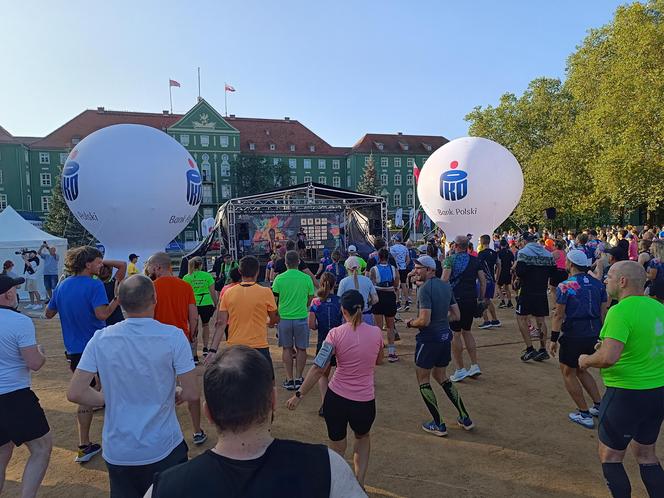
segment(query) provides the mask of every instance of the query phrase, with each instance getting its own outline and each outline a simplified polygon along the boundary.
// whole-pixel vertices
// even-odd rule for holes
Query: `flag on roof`
[[[181,87],[180,83],[175,80],[169,79],[169,86],[172,87]]]
[[[226,84],[225,85],[225,91],[230,92],[234,92],[236,91],[234,87],[232,85]]]

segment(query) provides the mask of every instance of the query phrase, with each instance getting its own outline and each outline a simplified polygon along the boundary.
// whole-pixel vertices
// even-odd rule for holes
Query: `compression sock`
[[[431,386],[429,383],[419,385],[420,393],[425,403],[433,418],[434,422],[438,425],[440,425],[442,421],[438,408],[436,398]]]
[[[631,486],[629,480],[622,463],[603,463],[602,466],[604,476],[609,489],[613,498],[631,498]]]
[[[466,410],[463,402],[455,386],[450,379],[446,379],[441,385],[446,394],[452,403],[458,411],[460,417],[464,418],[469,416]]]
[[[650,497],[651,498],[664,496],[664,471],[660,463],[653,463],[651,464],[642,464],[639,466],[642,480]]]

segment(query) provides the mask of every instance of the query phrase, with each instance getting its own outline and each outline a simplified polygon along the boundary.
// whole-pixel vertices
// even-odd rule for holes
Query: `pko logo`
[[[452,161],[450,164],[451,171],[447,171],[442,174],[440,180],[440,193],[441,197],[448,201],[457,201],[466,197],[468,192],[468,187],[467,172],[455,169],[459,166],[458,161]]]
[[[189,158],[189,164],[192,169],[188,170],[186,174],[187,182],[187,201],[192,207],[200,204],[202,197],[202,181],[201,176],[196,167],[195,163]]]
[[[62,189],[63,195],[69,202],[76,200],[79,194],[78,176],[79,164],[74,161],[68,161],[63,169],[62,180]]]

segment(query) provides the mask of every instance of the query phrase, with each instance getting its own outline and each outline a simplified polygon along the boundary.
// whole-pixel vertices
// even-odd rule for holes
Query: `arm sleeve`
[[[601,339],[610,338],[625,343],[626,343],[630,334],[630,329],[628,325],[625,321],[619,314],[615,312],[615,308],[612,307],[607,314],[604,324],[600,333]]]
[[[367,497],[366,493],[363,491],[351,469],[344,459],[336,452],[328,448],[328,452],[330,463],[330,470],[331,484],[329,498],[358,498]]]
[[[173,332],[174,341],[174,345],[173,349],[174,353],[173,361],[173,365],[176,375],[181,375],[193,370],[195,366],[191,352],[191,347],[186,337],[179,329],[175,328]]]
[[[92,300],[92,304],[93,308],[97,308],[97,307],[109,304],[109,303],[103,283],[99,280],[94,280],[95,284],[93,291]]]
[[[83,352],[80,360],[77,367],[79,369],[90,373],[94,373],[98,372],[98,365],[96,357],[96,344],[98,335],[96,333],[90,340],[87,344]]]
[[[31,319],[21,320],[20,328],[17,331],[17,343],[19,348],[23,348],[30,347],[36,345],[36,341],[35,328],[33,323]]]

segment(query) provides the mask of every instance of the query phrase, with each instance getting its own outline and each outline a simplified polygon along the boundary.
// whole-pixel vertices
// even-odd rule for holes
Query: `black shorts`
[[[275,379],[274,372],[273,364],[270,353],[269,348],[255,348],[258,352],[262,354],[268,361],[270,365],[270,369],[272,373],[272,377],[273,381]]]
[[[521,316],[548,317],[549,315],[549,309],[548,298],[546,294],[536,295],[527,294],[525,295],[522,294],[517,297],[515,310],[516,314]]]
[[[415,351],[415,363],[417,367],[424,369],[431,369],[435,367],[439,368],[448,366],[451,360],[451,341],[444,341],[446,342],[434,343],[417,343]]]
[[[645,390],[635,390],[607,387],[600,406],[598,433],[600,441],[610,448],[621,451],[626,449],[632,439],[643,445],[653,445],[657,440],[664,417],[664,387]]]
[[[511,283],[511,275],[509,271],[505,272],[501,272],[499,276],[497,284],[500,286],[506,285],[510,285]]]
[[[592,355],[595,351],[595,346],[598,340],[598,337],[571,337],[566,334],[562,334],[559,340],[560,347],[559,352],[559,362],[571,368],[579,368],[578,359],[581,354],[585,354]]]
[[[550,277],[549,281],[549,285],[556,287],[568,278],[568,272],[565,270],[561,269],[557,269],[554,275]]]
[[[82,356],[82,353],[64,353],[68,361],[71,372],[74,373],[80,360]],[[93,378],[90,384],[91,388],[96,386],[96,380],[97,379]]]
[[[369,432],[375,419],[376,411],[375,399],[368,401],[355,401],[347,399],[338,395],[328,388],[323,404],[323,410],[328,432],[328,436],[331,441],[340,441],[346,438],[347,426],[348,424],[356,435],[365,435]]]
[[[407,280],[409,272],[407,269],[399,269],[398,271],[400,280],[400,284],[407,284]]]
[[[372,313],[375,315],[382,315],[388,318],[396,316],[397,310],[397,303],[396,292],[388,291],[382,291],[378,290],[377,293],[379,300],[372,308]]]
[[[202,306],[197,306],[198,313],[201,319],[201,320],[204,325],[208,324],[213,315],[215,311],[215,305],[204,305]]]
[[[12,441],[17,446],[41,437],[49,432],[50,428],[38,398],[30,388],[25,388],[0,395],[0,447]]]
[[[457,301],[457,305],[459,306],[461,317],[459,321],[450,322],[450,327],[454,332],[467,331],[471,329],[474,318],[475,310],[477,306],[477,301],[473,299],[474,300],[469,300]]]

